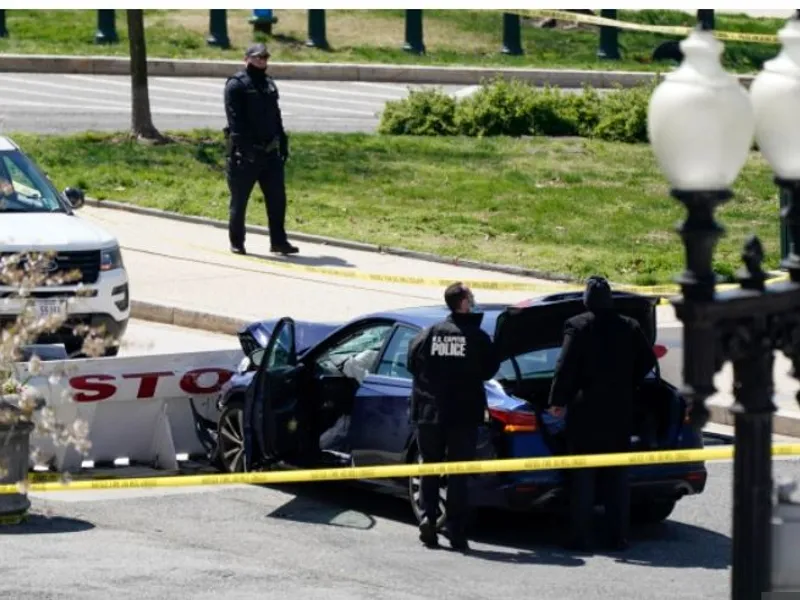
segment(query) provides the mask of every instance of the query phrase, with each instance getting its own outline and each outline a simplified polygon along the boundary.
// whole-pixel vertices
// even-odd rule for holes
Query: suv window
[[[8,152],[0,152],[0,212],[66,212],[65,207],[59,199],[58,194],[29,158],[17,150]]]
[[[389,343],[381,359],[376,372],[379,375],[408,379],[413,379],[412,375],[407,369],[407,354],[409,344],[418,332],[416,329],[404,326],[399,326]]]

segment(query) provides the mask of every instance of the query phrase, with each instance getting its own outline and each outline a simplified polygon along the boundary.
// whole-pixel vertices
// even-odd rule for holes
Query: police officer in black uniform
[[[474,312],[474,298],[471,289],[459,282],[451,285],[446,289],[444,297],[451,314],[444,320],[420,332],[409,344],[408,367],[413,376],[410,420],[416,425],[418,447],[423,463],[472,460],[475,456],[479,426],[485,421],[487,406],[484,382],[492,378],[500,367],[491,338],[480,327],[484,314]],[[447,480],[446,533],[454,550],[465,550],[469,548],[466,534],[468,501],[467,476],[450,476]],[[428,547],[438,546],[438,536],[436,524],[439,501],[439,478],[435,476],[422,477],[421,489],[424,517],[420,524],[420,540]]]
[[[229,225],[230,250],[235,253],[245,254],[245,219],[248,200],[254,186],[258,181],[266,202],[272,253],[295,254],[299,249],[289,243],[285,229],[286,196],[284,174],[284,165],[289,155],[288,138],[283,126],[278,91],[273,79],[266,74],[267,61],[270,55],[264,44],[257,44],[247,49],[245,56],[246,68],[238,72],[227,80],[224,93],[225,107],[228,125],[225,130],[227,141],[227,181],[230,192]]]
[[[587,311],[565,322],[562,350],[557,363],[549,401],[551,414],[563,415],[566,409],[566,444],[569,455],[629,452],[636,389],[658,362],[654,351],[636,320],[618,314],[613,307],[613,295],[605,278],[595,276],[588,279],[583,299]],[[567,473],[570,491],[571,535],[566,546],[576,550],[588,550],[596,483],[603,484],[608,541],[614,550],[626,549],[630,507],[628,473],[626,467],[574,468]]]

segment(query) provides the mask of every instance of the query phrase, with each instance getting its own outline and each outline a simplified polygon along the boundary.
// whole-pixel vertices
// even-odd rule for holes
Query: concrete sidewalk
[[[232,255],[228,250],[227,230],[216,227],[133,213],[121,210],[86,206],[80,210],[80,216],[113,232],[119,238],[131,282],[134,318],[142,319],[231,334],[248,321],[290,316],[298,320],[342,321],[367,312],[425,304],[441,304],[444,286],[454,280],[480,280],[496,284],[531,285],[531,291],[476,290],[477,301],[513,303],[539,294],[564,291],[563,283],[361,250],[298,241],[300,256],[284,257],[270,255],[268,236],[250,233],[247,238],[248,256]],[[776,402],[780,410],[774,431],[783,435],[800,436],[800,412],[794,399],[800,385],[789,375],[790,362],[781,355],[776,358]],[[680,379],[682,329],[670,305],[658,307],[659,341],[669,346],[669,370],[674,379]],[[733,401],[731,369],[729,365],[716,378],[718,393],[710,400],[714,422],[732,424],[727,409]],[[413,278],[429,278],[425,285],[406,283]],[[393,277],[404,283],[379,280]]]

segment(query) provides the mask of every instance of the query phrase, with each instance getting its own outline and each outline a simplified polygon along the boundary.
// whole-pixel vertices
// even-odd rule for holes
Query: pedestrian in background
[[[269,226],[271,252],[286,254],[297,253],[299,249],[289,243],[285,229],[286,198],[284,166],[289,155],[288,138],[283,125],[277,88],[273,79],[266,74],[269,53],[264,44],[257,44],[247,49],[245,56],[246,67],[227,80],[224,95],[227,124],[225,131],[227,146],[227,181],[230,193],[229,222],[230,251],[245,255],[245,222],[248,199],[257,181],[264,196]]]
[[[486,418],[487,402],[484,382],[492,378],[500,367],[491,338],[481,328],[483,314],[475,311],[474,296],[468,287],[459,282],[447,287],[443,296],[451,314],[442,321],[420,332],[409,344],[408,369],[412,374],[411,421],[415,424],[418,448],[423,463],[471,461],[476,455],[478,430]],[[468,550],[467,530],[468,512],[468,477],[450,475],[447,479],[447,495],[445,532],[455,550]],[[440,477],[426,476],[421,478],[421,493],[424,516],[420,524],[420,539],[427,547],[436,547],[438,543],[437,519],[439,504]]]
[[[565,434],[568,454],[604,454],[630,451],[634,403],[638,387],[657,362],[654,351],[637,322],[616,312],[613,305],[613,296],[608,282],[603,277],[590,277],[587,283],[583,300],[587,311],[565,322],[563,345],[557,363],[549,400],[551,415],[560,416],[566,411]],[[585,550],[589,548],[591,521],[597,483],[602,484],[608,540],[613,549],[621,550],[627,547],[630,506],[628,471],[626,467],[575,468],[569,471],[571,535],[567,545],[572,549]]]

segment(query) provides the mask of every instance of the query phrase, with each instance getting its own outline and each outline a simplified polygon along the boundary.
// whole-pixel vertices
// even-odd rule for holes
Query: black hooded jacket
[[[256,146],[266,146],[275,140],[279,141],[281,154],[288,152],[288,138],[284,129],[279,102],[279,93],[274,81],[265,71],[248,66],[246,69],[238,72],[227,80],[224,92],[225,109],[228,123],[227,127],[233,147],[245,153],[252,153]]]
[[[477,425],[483,422],[487,404],[484,382],[491,379],[500,367],[490,336],[480,328],[483,317],[483,313],[452,313],[447,319],[420,332],[409,344],[408,357],[408,368],[413,377],[410,421],[417,424]]]
[[[634,402],[638,387],[657,362],[654,351],[637,322],[614,311],[611,292],[606,281],[601,278],[589,279],[584,299],[588,311],[570,319],[565,323],[563,343],[550,393],[550,406],[567,407],[566,436],[570,451],[577,453],[594,453],[626,451],[630,445]]]

